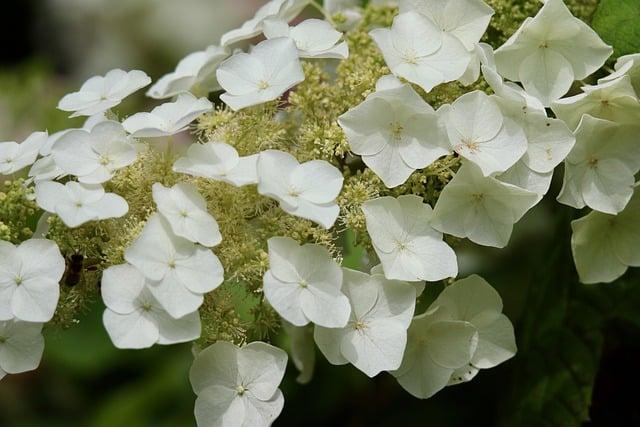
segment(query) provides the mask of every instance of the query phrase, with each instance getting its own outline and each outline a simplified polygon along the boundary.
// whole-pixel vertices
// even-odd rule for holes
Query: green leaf
[[[592,24],[597,33],[601,36],[604,41],[614,47],[614,56],[618,57],[623,55],[640,52],[640,0],[601,0],[594,16]]]

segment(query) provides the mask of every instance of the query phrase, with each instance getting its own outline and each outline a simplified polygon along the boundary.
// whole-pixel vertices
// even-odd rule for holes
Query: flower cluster
[[[497,292],[479,275],[458,279],[457,241],[465,238],[478,245],[502,248],[509,243],[514,225],[548,193],[555,168],[564,163],[564,184],[557,201],[577,209],[588,207],[594,211],[573,222],[572,249],[578,273],[583,283],[611,282],[640,262],[640,197],[635,180],[640,168],[639,126],[640,54],[621,57],[607,76],[601,69],[613,51],[560,0],[547,0],[535,15],[517,25],[482,0],[400,0],[397,5],[360,5],[353,1],[327,1],[324,9],[310,0],[270,0],[239,28],[224,34],[219,43],[189,55],[147,90],[148,97],[168,100],[149,112],[140,112],[120,120],[113,110],[124,98],[152,83],[145,72],[116,70],[88,79],[77,92],[64,96],[57,108],[87,118],[84,127],[55,133],[37,132],[21,143],[0,142],[0,174],[13,177],[30,166],[27,179],[8,184],[19,197],[8,202],[22,209],[0,211],[0,376],[37,368],[43,349],[42,325],[50,321],[65,326],[91,297],[100,295],[106,307],[102,322],[117,348],[141,348],[195,341],[190,379],[197,398],[194,412],[199,426],[269,426],[283,410],[282,382],[288,353],[267,343],[279,327],[291,337],[290,351],[302,383],[312,379],[315,345],[332,365],[351,364],[370,378],[387,371],[412,395],[426,399],[446,386],[471,381],[479,371],[499,365],[516,354],[515,333]],[[340,243],[349,234],[368,252],[357,270],[342,266]],[[417,302],[426,286],[442,281],[447,286],[425,311]],[[304,9],[315,5],[326,17],[291,23]],[[197,138],[182,151],[171,137],[191,129]],[[32,231],[15,218],[23,211],[42,214]],[[239,43],[250,40],[257,43],[245,52]],[[219,106],[208,99],[211,92],[219,92]],[[600,77],[589,85],[583,81],[597,72]]]

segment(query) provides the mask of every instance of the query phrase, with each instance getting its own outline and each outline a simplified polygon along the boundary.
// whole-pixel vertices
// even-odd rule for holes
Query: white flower
[[[217,81],[215,74],[217,68],[229,55],[228,49],[213,45],[202,51],[195,52],[188,55],[181,60],[174,71],[163,76],[146,92],[147,96],[157,99],[169,98],[184,92],[192,91],[198,94],[203,94],[218,90],[220,86]]]
[[[54,133],[50,135],[47,140],[40,149],[40,154],[44,156],[50,155],[53,147],[58,140],[68,132],[75,129],[66,129]],[[106,117],[104,112],[100,113],[97,113],[91,116],[87,117],[84,124],[83,123],[82,129],[89,131],[96,125],[101,122],[108,120]]]
[[[481,277],[474,275],[447,286],[424,314],[415,317],[409,329],[407,347],[401,367],[393,373],[403,388],[418,398],[428,398],[446,386],[455,384],[472,379],[479,369],[487,369],[498,365],[514,356],[516,352],[515,338],[512,324],[506,316],[502,314],[502,302],[498,293]]]
[[[173,102],[168,102],[156,107],[150,112],[145,112],[137,113],[127,118],[122,124],[126,131],[130,133],[134,137],[154,137],[169,136],[184,131],[191,122],[201,115],[211,110],[213,106],[209,100],[205,98],[197,98],[189,92],[185,92],[178,95],[177,99]]]
[[[73,112],[70,117],[85,116],[89,116],[106,111],[120,104],[123,99],[140,89],[151,83],[151,79],[144,72],[137,70],[127,72],[120,69],[115,69],[110,71],[104,76],[95,76],[90,78],[81,86],[80,91],[65,95],[60,101],[58,105],[58,109],[69,112]]]
[[[0,142],[0,175],[8,175],[19,171],[28,166],[32,165],[35,161],[42,146],[46,143],[48,136],[47,132],[34,132],[26,139],[21,144],[13,141]]]
[[[269,18],[281,19],[288,22],[295,18],[312,0],[270,0],[257,11],[253,18],[247,21],[239,28],[229,31],[221,36],[220,42],[222,46],[228,46],[243,40],[247,40],[260,34],[263,30],[264,21]]]
[[[192,243],[185,239],[175,235],[166,221],[159,214],[154,214],[147,221],[141,234],[125,252],[125,260],[137,268],[150,282],[148,288],[166,311],[173,317],[178,319],[197,310],[203,302],[203,294],[215,289],[223,282],[223,269],[219,260],[210,250]]]
[[[394,19],[391,29],[374,29],[369,33],[380,49],[389,68],[396,75],[418,85],[428,92],[441,83],[457,80],[463,75],[471,60],[471,55],[459,39],[449,33],[444,33],[428,18],[416,12],[408,12],[397,15]]]
[[[548,193],[553,176],[553,171],[544,173],[537,172],[531,169],[521,160],[520,160],[506,172],[495,177],[500,181],[537,194],[537,200],[536,204]]]
[[[103,323],[111,339],[116,347],[124,349],[129,348],[134,349],[147,348],[157,343],[166,345],[191,341],[197,339],[200,335],[200,319],[197,312],[190,313],[179,319],[172,318],[160,304],[150,291],[145,278],[135,267],[127,264],[111,266],[103,272],[101,287],[101,294],[106,307],[103,316]]]
[[[637,127],[622,125],[585,115],[575,131],[576,144],[566,159],[563,186],[557,200],[561,203],[580,209],[586,206],[605,213],[614,214],[622,211],[632,196],[635,181],[634,176],[640,169],[640,152],[638,148]]]
[[[628,75],[624,75],[617,79],[601,83],[595,86],[582,86],[583,93],[567,98],[563,98],[552,103],[551,107],[558,118],[566,122],[571,129],[576,129],[583,115],[587,114],[591,116],[616,122],[634,124],[640,123],[640,103]]]
[[[277,99],[288,90],[304,80],[304,75],[301,63],[298,58],[297,48],[292,40],[288,38],[279,38],[262,41],[248,54],[243,52],[237,53],[222,63],[217,70],[217,80],[226,92],[219,98],[235,111],[251,106],[260,104]]]
[[[388,280],[381,274],[371,275],[344,268],[343,291],[349,299],[351,306],[351,314],[348,325],[343,328],[331,328],[315,327],[314,337],[320,349],[332,364],[341,364],[350,363],[370,377],[374,376],[381,372],[398,369],[401,363],[406,344],[407,330],[414,314],[416,296],[414,287],[405,282]]]
[[[498,180],[493,177],[484,177],[479,169],[470,163],[463,163],[454,177],[445,187],[441,193],[435,206],[431,223],[434,228],[442,232],[462,238],[466,237],[477,244],[501,248],[508,244],[514,224],[520,220],[525,213],[539,201],[537,194]]]
[[[582,283],[593,284],[591,283],[611,282],[623,275],[629,267],[640,267],[640,213],[640,191],[637,190],[623,211],[614,216],[609,214],[594,211],[583,217],[572,222],[573,233],[571,243],[575,265]]]
[[[177,236],[185,238],[190,241],[208,247],[216,246],[223,240],[216,220],[208,213],[205,199],[199,194],[197,189],[194,185],[187,183],[179,183],[170,188],[165,187],[159,183],[155,183],[152,188],[153,198],[161,215],[167,220],[172,230]]]
[[[219,181],[223,181],[235,186],[241,186],[258,183],[257,172],[257,168],[258,154],[242,157],[239,156],[235,148],[223,142],[211,141],[204,144],[195,143],[191,145],[187,151],[186,157],[181,157],[174,163],[173,170],[177,172]]]
[[[43,157],[34,162],[28,173],[28,175],[34,182],[49,181],[58,179],[66,175],[65,171],[60,168],[55,162],[53,156],[50,155]]]
[[[412,11],[420,13],[428,18],[436,24],[441,30],[454,36],[463,43],[466,49],[471,51],[485,33],[491,18],[494,13],[493,9],[481,0],[399,0],[400,13]]]
[[[269,427],[282,411],[284,400],[282,393],[278,387],[284,377],[287,361],[287,355],[283,350],[262,342],[253,342],[240,348],[228,342],[219,341],[202,351],[196,356],[189,375],[192,387],[198,397],[195,404],[195,415],[198,427],[228,426]]]
[[[75,228],[87,222],[123,217],[128,211],[129,207],[125,199],[115,193],[106,193],[102,186],[86,184],[70,181],[64,185],[53,181],[37,182],[35,190],[37,203],[43,210],[58,215],[63,222],[70,228]]]
[[[640,53],[636,53],[622,56],[618,58],[615,64],[615,71],[608,76],[598,80],[598,83],[601,83],[617,79],[624,75],[629,75],[631,82],[636,94],[640,96]]]
[[[77,129],[68,131],[57,140],[51,149],[52,154],[55,164],[67,173],[78,177],[79,182],[90,184],[98,184],[106,182],[112,178],[115,171],[130,165],[137,159],[137,153],[133,139],[128,136],[120,123],[113,121],[103,121],[94,126],[91,130]]]
[[[485,176],[503,172],[515,164],[524,154],[527,150],[527,140],[522,128],[513,120],[504,116],[495,100],[479,90],[461,96],[450,106],[443,107],[439,111],[445,124],[450,145],[453,150],[461,156],[476,164]]]
[[[286,320],[296,326],[303,326],[311,322],[321,326],[332,328],[344,327],[347,323],[351,311],[348,298],[341,292],[342,271],[332,258],[326,248],[315,244],[298,245],[293,239],[285,237],[273,237],[268,240],[270,269],[265,273],[263,290],[266,298],[276,311]]]
[[[290,352],[292,360],[299,373],[295,380],[300,384],[306,384],[310,382],[313,376],[315,366],[316,356],[314,338],[314,328],[312,323],[301,327],[295,326],[282,319],[282,325],[290,340]]]
[[[458,272],[456,256],[454,251],[442,240],[442,234],[431,227],[432,210],[430,206],[424,203],[421,197],[412,195],[404,195],[397,198],[385,197],[367,201],[362,206],[366,221],[367,230],[371,238],[374,249],[380,260],[383,267],[384,274],[388,279],[410,281],[436,281],[456,276]]]
[[[41,239],[31,239],[24,242],[17,247],[8,242],[0,241],[0,320],[8,320],[14,318],[25,321],[34,322],[46,322],[52,319],[59,297],[59,283],[65,271],[65,261],[56,244],[52,241]]]
[[[339,214],[339,208],[335,200],[342,188],[343,178],[339,170],[326,161],[314,160],[300,164],[290,153],[274,150],[268,150],[260,153],[258,161],[258,193],[274,198],[280,202],[280,207],[287,213],[316,222],[327,229],[332,227]]]
[[[581,80],[600,68],[613,51],[611,47],[606,45],[588,25],[573,16],[562,0],[548,0],[534,18],[527,18],[515,34],[495,52],[495,56],[498,72],[509,80],[522,82],[525,90],[539,99],[546,106],[566,94],[574,80]]]
[[[342,37],[342,33],[334,29],[332,25],[326,21],[318,19],[308,19],[293,27],[289,27],[286,21],[275,19],[268,19],[264,21],[264,34],[267,39],[272,39],[280,37],[288,37],[293,40],[297,48],[301,58],[317,58],[346,59],[349,54],[348,46],[346,42],[340,42]]]
[[[0,380],[7,374],[15,374],[30,371],[36,369],[40,363],[44,348],[44,340],[41,333],[42,323],[38,323],[24,322],[16,320],[10,320],[6,321],[0,321]]]
[[[444,141],[438,122],[438,117],[430,105],[423,101],[410,85],[387,88],[391,82],[385,75],[379,85],[382,89],[371,94],[360,104],[339,117],[338,122],[344,131],[352,152],[361,156],[363,162],[379,176],[387,187],[392,188],[404,183],[415,170],[424,168],[432,163],[438,158],[451,152]]]

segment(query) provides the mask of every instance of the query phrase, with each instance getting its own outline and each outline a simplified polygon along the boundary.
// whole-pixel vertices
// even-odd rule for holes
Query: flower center
[[[176,261],[174,259],[170,259],[168,262],[168,264],[169,268],[174,269],[176,268]]]
[[[300,194],[300,190],[294,187],[290,187],[288,190],[288,195],[292,197],[298,197]]]
[[[4,344],[7,340],[7,338],[3,336],[0,336],[0,344]]]
[[[403,54],[403,59],[406,63],[416,65],[418,62],[418,57],[416,52],[412,49],[407,49]]]
[[[601,101],[601,105],[603,108],[607,108],[611,106],[611,104],[609,100],[607,99],[602,99]]]
[[[463,138],[460,142],[456,148],[456,152],[462,149],[466,149],[470,151],[471,152],[477,152],[479,149],[479,144],[475,141],[470,138]]]
[[[188,212],[185,210],[181,210],[179,214],[180,214],[181,217],[186,218],[189,216]]]
[[[367,328],[367,324],[363,321],[362,320],[358,320],[354,322],[353,321],[353,326],[354,330],[361,331]]]
[[[16,276],[14,279],[15,284],[18,286],[20,286],[23,282],[23,278],[20,276]]]
[[[393,139],[397,141],[401,140],[402,138],[403,131],[404,129],[401,123],[397,122],[394,122],[390,123],[390,128],[391,134]]]
[[[258,89],[260,90],[264,90],[270,87],[269,83],[264,80],[260,80],[257,85]]]
[[[594,157],[590,157],[588,161],[588,166],[593,169],[596,169],[598,165],[598,159]]]
[[[475,193],[477,194],[472,194],[472,197],[475,202],[478,203],[482,202],[484,199],[484,194],[482,193]]]
[[[83,203],[79,201],[77,201],[76,203],[75,201],[75,205],[77,208],[81,208],[83,207]]]
[[[99,160],[100,165],[105,166],[109,165],[110,164],[112,160],[111,160],[110,156],[103,154],[104,155],[100,155]]]
[[[540,43],[539,48],[544,49],[548,48],[548,44],[547,41],[544,41]]]
[[[299,286],[304,289],[308,288],[308,282],[305,280],[303,279],[299,282]]]
[[[141,309],[146,312],[147,312],[151,311],[152,307],[152,305],[150,303],[146,302],[141,304]]]
[[[241,396],[248,390],[241,384],[240,384],[236,386],[236,391],[239,396]]]

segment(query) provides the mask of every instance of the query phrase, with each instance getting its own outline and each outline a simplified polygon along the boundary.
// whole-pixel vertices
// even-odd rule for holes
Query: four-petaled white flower
[[[458,272],[457,261],[455,253],[442,239],[442,234],[431,227],[430,223],[433,213],[431,207],[423,202],[421,197],[413,195],[404,195],[397,198],[384,197],[367,201],[362,206],[366,221],[367,230],[371,238],[374,249],[380,260],[383,268],[384,274],[388,279],[410,281],[436,281],[456,276]]]
[[[132,164],[137,159],[137,151],[132,138],[128,136],[120,123],[113,121],[103,121],[94,126],[91,130],[75,129],[68,131],[57,140],[51,149],[51,154],[56,165],[68,174],[77,176],[79,182],[90,184],[98,184],[106,182],[112,178],[115,171]]]
[[[72,181],[62,184],[51,181],[43,181],[37,183],[35,188],[36,202],[43,210],[58,215],[63,222],[70,228],[75,228],[87,222],[123,217],[128,211],[129,207],[125,199],[115,193],[106,193],[102,185],[92,184],[84,184]]]
[[[611,47],[606,45],[588,25],[573,16],[562,0],[547,0],[535,18],[527,18],[519,29],[495,53],[498,73],[510,80],[522,82],[526,91],[536,97],[547,107],[568,92],[574,80],[581,80],[600,68],[613,51]]]
[[[18,320],[13,319],[6,321],[0,321],[0,379],[9,374],[16,374],[34,370],[39,366],[44,348],[44,340],[41,333],[42,323],[23,322]]]
[[[101,286],[101,294],[106,307],[103,316],[103,323],[112,341],[116,347],[124,349],[132,349],[147,348],[157,343],[167,345],[191,341],[199,338],[201,328],[199,316],[197,312],[190,313],[179,319],[175,319],[171,317],[152,294],[144,276],[134,267],[127,264],[111,266],[103,272]]]
[[[156,107],[150,112],[145,112],[137,113],[127,118],[122,124],[126,131],[130,133],[134,137],[140,137],[144,138],[155,137],[169,136],[186,130],[189,124],[202,114],[211,110],[213,106],[207,98],[197,98],[189,92],[185,92],[178,95],[177,99],[172,102],[168,102]]]
[[[519,221],[525,213],[540,200],[537,194],[514,185],[502,182],[493,177],[484,177],[479,169],[471,163],[464,162],[452,180],[445,186],[436,203],[431,222],[434,228],[442,232],[463,238],[465,237],[480,245],[502,248],[508,244],[515,223]]]
[[[314,160],[300,164],[290,153],[274,150],[267,150],[260,153],[258,161],[258,193],[274,198],[280,202],[280,207],[287,213],[313,221],[328,229],[333,226],[339,214],[339,208],[335,200],[342,188],[343,178],[339,170],[326,161]]]
[[[638,149],[637,127],[630,125],[622,125],[585,115],[575,131],[576,144],[565,160],[565,172],[562,190],[557,199],[561,203],[580,209],[586,206],[605,213],[615,214],[623,210],[633,194],[634,177],[640,170],[640,153]]]
[[[305,78],[295,43],[290,38],[277,38],[260,42],[250,53],[239,52],[223,62],[217,69],[217,80],[226,92],[219,98],[235,111],[251,106],[260,104],[277,99],[289,89],[302,82]]]
[[[514,356],[516,352],[515,338],[512,324],[502,312],[502,301],[498,293],[481,277],[474,275],[447,286],[425,313],[415,317],[408,331],[408,341],[401,367],[393,373],[402,387],[417,398],[428,398],[446,386],[468,381],[476,375],[479,369],[487,369],[496,366]]]
[[[71,117],[84,116],[89,116],[106,111],[120,104],[123,99],[135,92],[151,83],[151,79],[143,72],[138,70],[134,70],[127,72],[120,69],[115,69],[110,71],[104,76],[94,76],[87,80],[81,87],[79,91],[65,95],[58,104],[58,108],[63,111],[72,112]]]
[[[390,29],[374,29],[369,33],[380,49],[389,68],[396,75],[418,85],[428,92],[439,84],[456,80],[462,76],[470,63],[472,57],[460,40],[451,34],[445,33],[434,23],[428,18],[416,12],[406,12],[396,16]]]
[[[0,142],[0,175],[8,175],[19,171],[28,166],[32,165],[35,161],[41,148],[46,142],[48,138],[47,132],[34,132],[21,143],[13,142],[15,141]]]
[[[338,122],[346,134],[352,152],[361,156],[364,163],[379,176],[387,187],[392,188],[404,183],[415,170],[424,168],[432,163],[438,158],[450,152],[438,124],[438,117],[431,106],[424,101],[413,89],[410,85],[386,88],[391,82],[385,75],[378,86],[385,89],[378,90],[369,96],[360,104],[339,117]]]
[[[263,289],[265,297],[282,318],[296,326],[304,326],[310,322],[329,328],[340,328],[346,326],[351,310],[348,299],[341,291],[343,276],[340,266],[335,262],[326,248],[315,244],[306,244],[300,247],[293,239],[286,237],[273,237],[268,240],[269,256],[269,270],[264,274]]]
[[[152,188],[153,198],[161,215],[166,219],[174,233],[178,236],[207,247],[217,246],[222,240],[218,225],[215,219],[208,213],[205,199],[199,194],[197,189],[194,185],[187,183],[179,183],[170,188],[165,187],[159,183],[155,183]]]
[[[253,342],[240,348],[229,342],[219,341],[197,354],[189,374],[191,386],[198,397],[195,404],[195,415],[198,427],[229,426],[270,426],[282,410],[284,403],[284,396],[278,387],[284,376],[288,358],[286,352],[278,348],[262,342]]]
[[[527,151],[527,139],[521,126],[511,119],[504,116],[495,100],[483,92],[475,91],[461,96],[449,106],[444,106],[438,111],[445,125],[450,145],[453,151],[479,166],[484,176],[488,176],[505,171],[515,164]]]
[[[314,338],[320,349],[331,363],[337,365],[350,363],[370,377],[374,376],[381,372],[398,369],[401,363],[406,344],[407,330],[414,314],[416,295],[414,287],[405,282],[388,280],[381,274],[372,275],[344,268],[344,280],[342,289],[349,299],[351,306],[351,314],[348,325],[343,328],[331,328],[315,327]]]
[[[340,42],[342,37],[342,33],[334,29],[332,25],[326,21],[318,19],[308,19],[293,27],[289,26],[286,21],[274,19],[269,19],[264,21],[264,34],[267,39],[272,39],[282,37],[287,37],[293,40],[298,50],[300,58],[315,58],[346,59],[349,54],[348,46],[346,42]]]
[[[25,321],[34,322],[46,322],[52,319],[59,297],[59,283],[65,271],[65,261],[56,244],[52,241],[41,239],[28,239],[16,247],[7,241],[0,241],[0,320],[8,320],[14,318]]]
[[[204,144],[195,143],[190,146],[187,151],[186,156],[178,159],[173,166],[173,170],[177,172],[219,181],[223,181],[235,186],[241,186],[258,183],[257,172],[257,168],[258,154],[248,156],[240,157],[235,148],[223,142],[210,141]]]
[[[581,282],[589,284],[614,281],[625,273],[629,267],[640,267],[640,203],[640,190],[636,189],[635,193],[623,211],[616,215],[612,215],[594,211],[583,217],[572,222],[573,233],[571,243],[575,265]]]
[[[140,235],[125,252],[125,260],[134,266],[150,281],[148,287],[153,295],[167,312],[174,318],[179,319],[197,310],[203,302],[203,294],[216,289],[223,281],[223,268],[219,260],[209,249],[202,247],[174,234],[166,220],[157,214],[153,214],[147,221]]]
[[[627,74],[616,79],[601,83],[595,86],[582,86],[583,93],[570,97],[560,99],[552,103],[551,107],[558,118],[566,122],[571,129],[576,129],[583,115],[587,114],[594,117],[608,120],[622,124],[626,123],[633,124],[640,123],[640,102],[631,83],[631,79]]]
[[[184,92],[193,92],[199,95],[204,95],[213,91],[219,90],[220,86],[215,75],[217,67],[229,56],[228,50],[218,46],[212,45],[201,51],[191,53],[178,62],[176,70],[161,77],[147,92],[147,96],[157,99],[163,99],[172,97]]]

